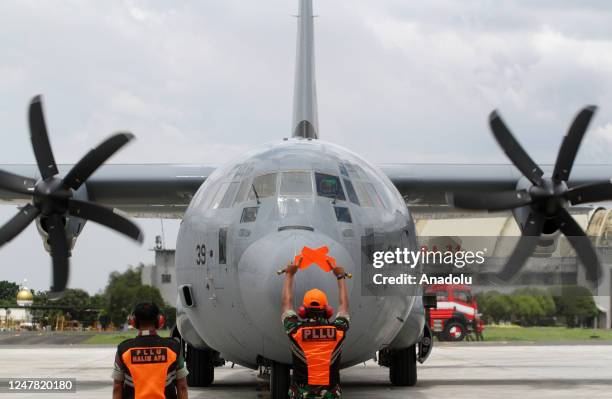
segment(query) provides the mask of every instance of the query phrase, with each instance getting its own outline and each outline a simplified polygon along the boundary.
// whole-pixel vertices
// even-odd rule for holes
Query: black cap
[[[147,324],[151,324],[155,325],[160,314],[160,310],[158,306],[154,303],[140,303],[135,306],[134,313],[137,328],[141,323]]]

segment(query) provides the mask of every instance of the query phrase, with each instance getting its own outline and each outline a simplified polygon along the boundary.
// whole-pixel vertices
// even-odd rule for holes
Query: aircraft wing
[[[410,205],[437,206],[446,205],[446,193],[462,191],[487,192],[494,191],[514,190],[521,174],[513,165],[507,164],[418,164],[401,163],[378,165],[398,189]],[[612,174],[612,164],[577,164],[573,167],[568,184],[570,188],[580,185],[599,182],[610,181]],[[551,173],[554,167],[553,165],[540,165],[545,173]]]
[[[102,166],[86,183],[87,192],[90,200],[125,212],[136,217],[146,217],[181,218],[192,197],[200,186],[217,167],[208,165],[186,164],[111,164]],[[446,164],[399,163],[378,165],[390,179],[411,206],[439,207],[447,205],[445,193],[455,191],[475,191],[479,192],[513,190],[521,176],[518,170],[511,164]],[[612,164],[574,165],[568,187],[598,182],[609,181],[612,176]],[[36,178],[40,177],[36,165],[0,165],[0,169],[17,174]],[[29,197],[0,190],[0,203],[24,204],[29,201]],[[73,165],[59,165],[60,175],[65,174]],[[545,172],[552,172],[553,165],[541,165]]]
[[[102,166],[86,182],[87,193],[90,200],[120,210],[137,217],[146,217],[181,218],[192,197],[203,182],[214,171],[215,167],[206,165],[158,164],[111,164]],[[0,165],[0,169],[13,173],[38,179],[40,175],[36,165]],[[28,196],[11,193],[0,190],[0,203],[7,203],[24,204],[30,200]],[[58,165],[60,175],[64,175],[73,165]]]

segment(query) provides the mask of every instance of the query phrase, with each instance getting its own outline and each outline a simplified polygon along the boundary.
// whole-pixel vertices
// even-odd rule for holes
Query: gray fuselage
[[[301,139],[286,139],[262,147],[216,170],[199,189],[186,212],[178,235],[176,264],[179,289],[189,286],[194,304],[186,308],[184,295],[179,295],[179,328],[191,327],[207,346],[216,350],[227,360],[252,367],[262,358],[284,363],[291,363],[289,344],[281,325],[280,303],[283,280],[275,271],[283,268],[306,246],[313,248],[328,246],[330,256],[355,277],[349,281],[351,326],[343,352],[342,366],[346,367],[369,359],[378,350],[392,343],[400,331],[405,335],[402,342],[418,340],[423,326],[423,313],[420,304],[415,306],[417,287],[407,289],[405,296],[361,296],[361,271],[374,248],[393,250],[398,247],[416,248],[415,225],[404,200],[388,178],[375,167],[346,149],[319,140]],[[332,306],[337,306],[337,282],[333,275],[314,265],[296,274],[295,305],[299,306],[304,291],[313,288],[325,290]],[[194,331],[182,334],[189,340]],[[401,329],[404,323],[415,328]]]

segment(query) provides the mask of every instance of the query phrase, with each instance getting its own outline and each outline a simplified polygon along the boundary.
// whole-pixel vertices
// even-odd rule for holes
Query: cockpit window
[[[258,176],[254,179],[253,183],[250,188],[248,199],[253,200],[261,199],[274,196],[276,193],[276,183],[277,175],[278,174],[274,173]]]
[[[240,223],[248,223],[256,221],[258,211],[259,207],[248,207],[244,208],[242,213]]]
[[[246,176],[251,172],[253,168],[248,164],[240,164],[235,166],[234,171],[235,169],[234,179],[239,180]]]
[[[339,222],[352,223],[352,220],[349,208],[345,207],[340,207],[336,206],[338,207],[334,207],[336,217]]]
[[[356,191],[357,195],[360,200],[362,206],[365,207],[372,207],[374,206],[372,200],[364,187],[363,183],[359,181],[355,181],[354,183],[354,187]]]
[[[224,182],[226,183],[222,183],[215,195],[213,200],[211,203],[211,208],[214,209],[220,208],[219,207],[224,196],[230,184],[229,182]]]
[[[241,183],[237,194],[235,198],[234,204],[237,204],[241,203],[245,201],[249,192],[251,188],[251,179],[249,178],[245,178]]]
[[[366,182],[365,187],[368,192],[373,199],[375,203],[376,207],[379,207],[386,210],[386,206],[380,195],[372,183]]]
[[[315,177],[317,189],[317,195],[343,201],[347,199],[346,198],[340,182],[340,179],[336,176],[320,173],[315,173]]]
[[[219,208],[226,208],[230,207],[233,201],[239,186],[239,182],[234,182],[230,183],[228,188],[219,206]]]
[[[280,196],[310,196],[312,193],[312,181],[310,172],[283,172],[281,175]]]
[[[362,179],[367,180],[369,179],[368,175],[365,171],[360,165],[356,164],[355,163],[354,168],[355,170],[357,175]]]
[[[349,176],[353,178],[357,178],[359,177],[357,173],[357,171],[353,164],[351,164],[350,162],[346,162],[343,164]]]
[[[347,169],[344,164],[340,163],[339,165],[339,169],[342,176],[348,177],[349,176],[347,170]]]
[[[360,205],[360,203],[352,183],[351,181],[347,179],[343,179],[346,190],[350,201],[356,205]]]

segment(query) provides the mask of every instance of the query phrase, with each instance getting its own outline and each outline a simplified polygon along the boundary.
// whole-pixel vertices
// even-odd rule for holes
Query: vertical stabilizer
[[[296,63],[292,128],[294,137],[315,138],[319,138],[315,69],[314,44],[314,20],[312,0],[299,0],[299,7],[297,41]]]

